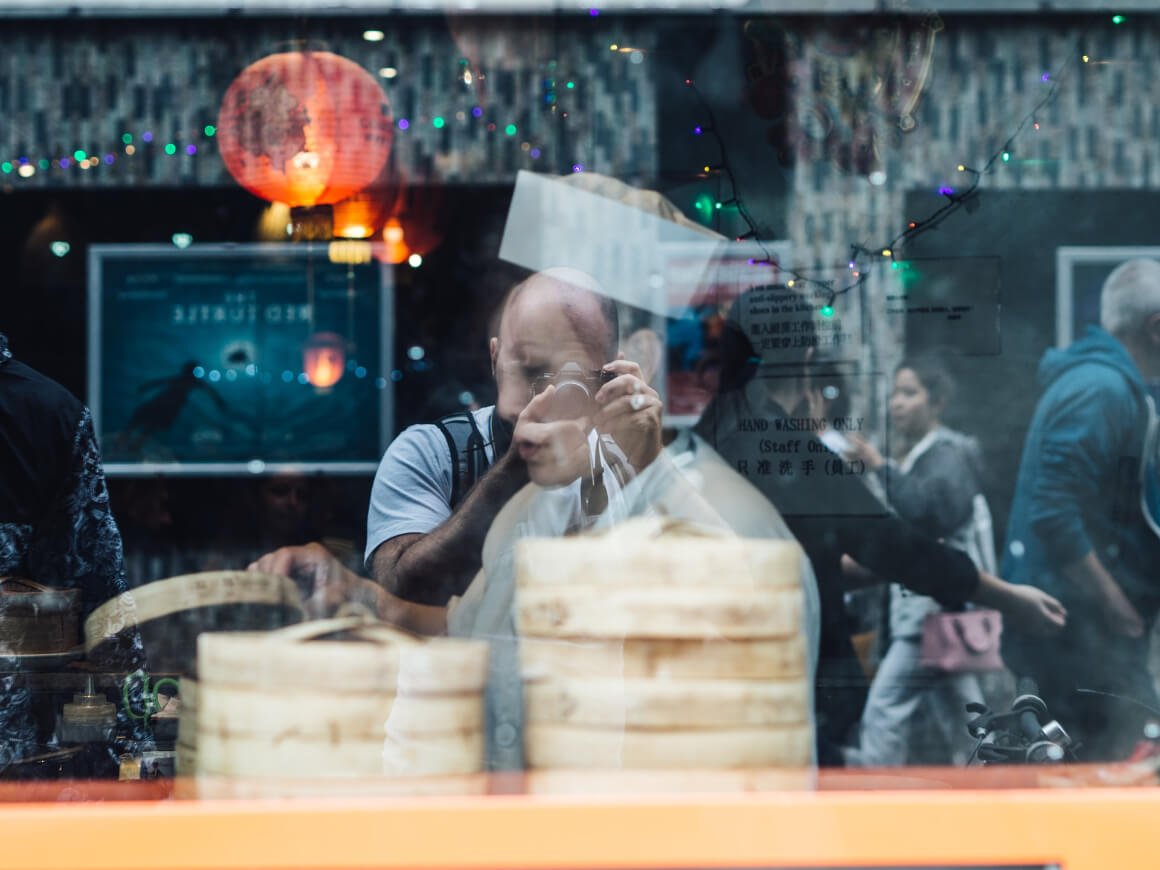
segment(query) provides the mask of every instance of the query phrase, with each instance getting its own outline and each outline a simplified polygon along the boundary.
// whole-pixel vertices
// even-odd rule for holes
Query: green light
[[[899,262],[895,261],[896,262],[892,262],[891,266],[893,270],[898,270],[901,266]]]
[[[204,128],[204,134],[208,137],[213,137],[216,132],[216,127],[213,125],[206,125]]]
[[[574,89],[575,85],[576,84],[572,81],[568,81],[566,84],[566,88],[569,89]]]
[[[171,156],[175,154],[177,149],[175,144],[171,143],[167,143],[164,149],[166,154]]]
[[[0,164],[0,169],[6,174],[10,173],[12,169],[12,164],[7,161]]]
[[[1002,154],[1002,161],[1005,163],[1009,162],[1011,158],[1011,153],[1005,150]]]
[[[713,205],[716,210],[720,210],[722,208],[722,204],[721,202],[717,202]]]
[[[1113,24],[1117,25],[1122,24],[1126,20],[1124,15],[1117,14],[1112,17]]]
[[[40,159],[38,162],[38,167],[42,170],[46,170],[50,168],[50,161],[46,159]]]
[[[693,205],[697,212],[702,215],[705,219],[709,218],[713,209],[713,198],[707,193],[702,193],[695,198]]]
[[[505,133],[509,136],[513,136],[517,133],[517,129],[516,125],[512,124],[508,124],[505,128]]]
[[[823,317],[828,318],[832,317],[834,313],[833,307],[829,305],[821,307],[821,313]]]
[[[128,133],[124,133],[121,138],[123,144],[128,145],[133,142],[133,138],[132,134]]]
[[[445,123],[444,119],[439,116],[435,116],[432,121],[433,126],[437,129],[440,129],[444,127]]]
[[[73,154],[74,159],[79,162],[87,159],[86,151],[77,149]]]

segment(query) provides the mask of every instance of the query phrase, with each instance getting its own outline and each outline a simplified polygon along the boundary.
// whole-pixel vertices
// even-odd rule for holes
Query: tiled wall
[[[930,72],[909,133],[897,129],[877,139],[885,183],[875,187],[865,176],[840,169],[804,133],[796,137],[797,166],[793,196],[809,208],[790,209],[790,232],[799,261],[827,265],[847,261],[851,242],[873,243],[888,240],[907,225],[901,208],[906,191],[919,187],[932,190],[932,211],[939,203],[933,194],[941,185],[962,185],[959,163],[979,168],[1008,140],[1026,114],[1055,86],[1058,95],[1032,119],[1013,142],[1010,163],[999,161],[983,181],[983,188],[1160,188],[1160,111],[1153,88],[1160,74],[1160,19],[1141,18],[1130,27],[1115,28],[1103,17],[1069,24],[1047,19],[950,19],[935,36]],[[826,83],[839,73],[853,92],[866,86],[855,75],[872,76],[873,67],[829,54],[830,33],[822,26],[802,30],[791,61],[796,79],[794,98],[799,109],[825,100]],[[875,108],[869,97],[857,105],[869,113]]]
[[[399,19],[381,42],[364,42],[360,22],[312,22],[301,24],[248,20],[182,23],[128,21],[45,25],[5,21],[0,32],[0,160],[12,164],[0,184],[51,186],[139,185],[143,186],[214,185],[231,183],[204,125],[214,124],[225,88],[245,65],[302,39],[353,59],[374,74],[388,65],[400,70],[396,79],[382,79],[396,117],[410,121],[407,131],[396,130],[393,160],[411,178],[484,184],[510,182],[519,168],[550,172],[569,171],[573,164],[626,178],[650,177],[655,171],[656,115],[650,65],[608,48],[617,39],[648,51],[652,38],[647,20],[553,19]],[[27,179],[17,173],[21,157],[53,163]],[[72,157],[77,149],[102,158],[98,168],[80,169]],[[132,133],[135,155],[126,155],[122,135]],[[447,120],[440,130],[431,125],[436,114]],[[472,84],[464,84],[463,71],[473,71]],[[164,145],[175,144],[175,155],[166,156]],[[515,136],[504,133],[510,123],[518,127]],[[141,141],[146,132],[152,133],[152,144]]]
[[[981,189],[1160,189],[1160,113],[1154,85],[1160,75],[1160,18],[1140,16],[1117,28],[1107,15],[1096,18],[952,18],[945,21],[913,19],[901,26],[884,21],[855,34],[833,19],[800,24],[785,41],[795,109],[786,134],[796,160],[788,227],[797,264],[841,271],[850,258],[851,243],[878,250],[915,220],[922,220],[946,202],[937,192],[942,185],[962,190],[969,176],[956,170],[959,164],[979,169],[1008,142],[1026,116],[1028,121],[1011,143],[1009,162],[999,159],[981,181]],[[887,371],[902,349],[897,323],[886,323],[884,296],[892,285],[891,272],[879,263],[865,287],[872,345],[866,360]],[[898,112],[898,101],[877,97],[884,76],[897,76],[896,86],[921,74],[922,37],[933,37],[929,71],[911,123]],[[873,142],[863,173],[844,168],[841,144],[860,146]],[[929,211],[919,214],[904,213],[905,194],[916,189],[931,191]],[[882,184],[871,184],[867,170],[875,167],[886,174]],[[1055,87],[1054,100],[1027,117]]]

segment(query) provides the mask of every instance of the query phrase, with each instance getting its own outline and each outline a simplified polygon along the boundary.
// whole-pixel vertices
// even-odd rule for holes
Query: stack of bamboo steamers
[[[687,527],[659,520],[633,520],[599,538],[529,539],[519,544],[516,557],[517,609],[526,708],[525,749],[530,769],[724,769],[808,766],[812,760],[811,698],[806,643],[802,627],[801,552],[796,543],[693,535]]]
[[[195,755],[198,775],[245,777],[357,778],[470,774],[483,769],[483,694],[487,665],[487,648],[484,642],[445,640],[424,641],[359,616],[307,622],[272,632],[203,633],[198,642],[198,680],[181,726],[183,733],[194,730]],[[187,680],[182,683],[182,699],[190,698]]]

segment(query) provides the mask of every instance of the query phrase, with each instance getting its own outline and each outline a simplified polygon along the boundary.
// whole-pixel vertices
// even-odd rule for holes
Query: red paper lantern
[[[345,365],[345,342],[339,334],[332,332],[318,332],[310,337],[304,351],[304,371],[309,382],[317,388],[324,389],[330,388],[342,378]]]
[[[217,122],[219,148],[228,171],[244,188],[263,198],[302,207],[336,203],[355,194],[375,179],[387,160],[394,133],[388,99],[374,77],[356,63],[329,52],[305,51],[270,55],[245,68],[227,89]]]

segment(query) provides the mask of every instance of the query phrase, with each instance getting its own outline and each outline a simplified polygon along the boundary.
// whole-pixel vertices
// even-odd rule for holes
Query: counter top
[[[463,868],[467,870],[574,868],[861,867],[905,864],[932,867],[1060,865],[1070,870],[1156,867],[1160,851],[1155,832],[1160,810],[1155,763],[1133,765],[822,771],[815,776],[785,771],[734,773],[546,773],[465,777],[427,783],[425,796],[403,795],[391,781],[355,782],[344,787],[290,781],[219,783],[185,780],[120,783],[38,783],[0,786],[0,832],[5,870],[209,870],[305,868]]]

